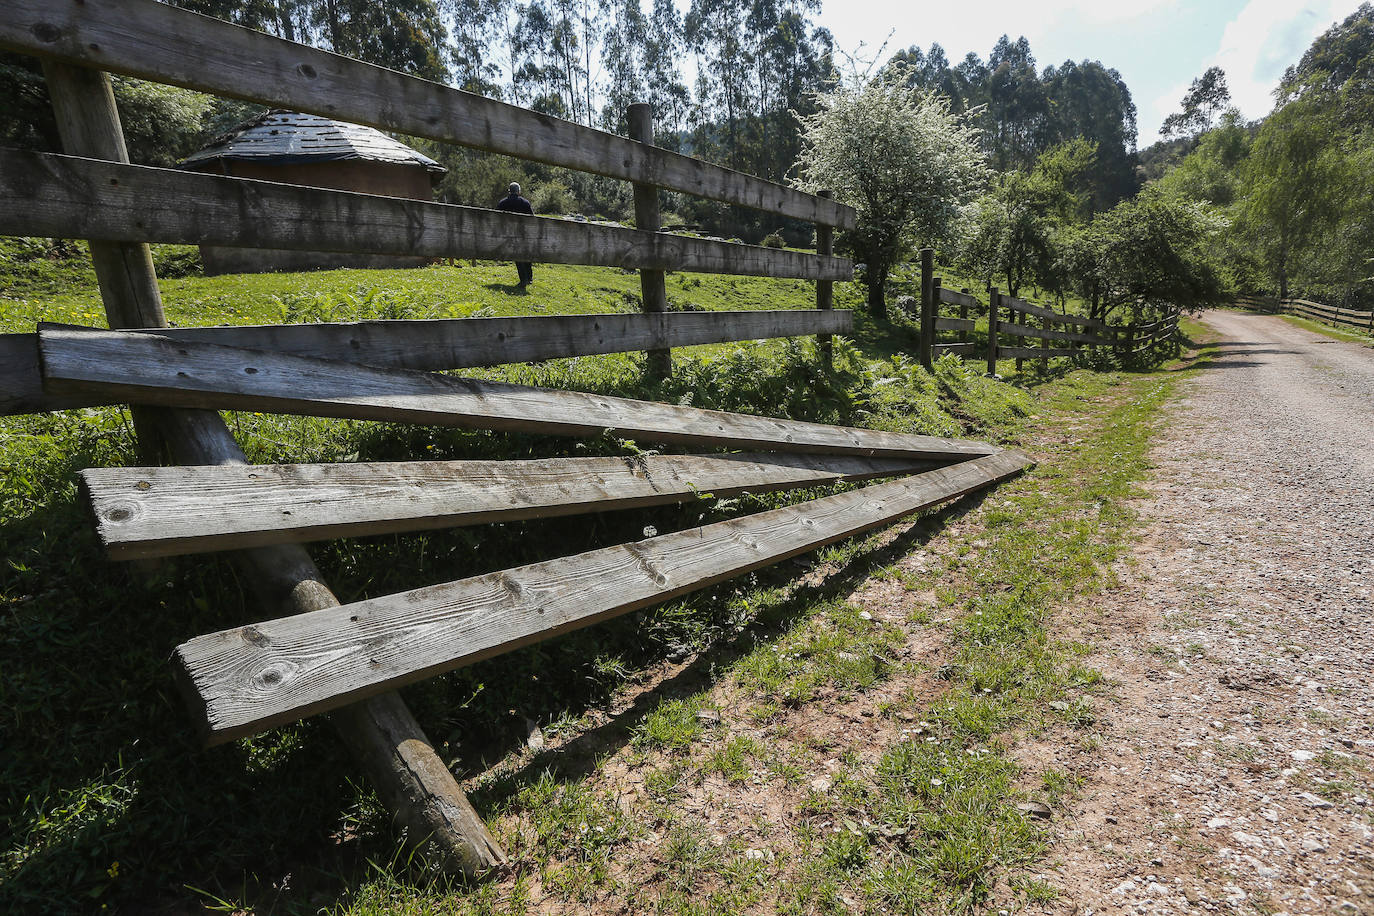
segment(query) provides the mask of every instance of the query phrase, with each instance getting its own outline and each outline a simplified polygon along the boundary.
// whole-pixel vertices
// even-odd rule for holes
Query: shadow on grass
[[[519,770],[507,775],[483,791],[478,800],[485,808],[503,802],[547,771],[565,783],[592,775],[599,759],[622,748],[632,737],[636,726],[662,701],[686,698],[716,684],[715,673],[725,671],[735,661],[752,652],[759,643],[767,643],[784,635],[790,625],[803,618],[811,608],[850,592],[872,574],[926,543],[946,526],[981,505],[991,491],[983,489],[919,518],[888,543],[857,554],[818,582],[803,585],[734,634],[713,644],[678,672],[636,697],[631,706],[554,750],[539,755]],[[776,566],[767,568],[769,584],[780,585],[792,578]]]

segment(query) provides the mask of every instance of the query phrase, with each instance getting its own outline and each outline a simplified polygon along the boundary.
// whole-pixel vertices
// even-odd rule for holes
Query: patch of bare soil
[[[871,689],[846,690],[824,687],[805,703],[783,704],[764,719],[756,715],[759,699],[720,669],[731,660],[727,651],[673,664],[631,689],[603,713],[591,715],[568,740],[538,738],[539,752],[527,752],[515,763],[531,772],[544,769],[585,775],[584,786],[597,796],[611,798],[640,830],[630,849],[618,857],[612,876],[617,886],[605,888],[591,900],[571,901],[559,888],[545,888],[537,874],[527,876],[526,902],[530,913],[591,914],[635,912],[674,886],[672,835],[685,831],[708,842],[726,856],[760,864],[752,880],[765,883],[750,911],[775,912],[778,884],[801,866],[798,831],[826,834],[848,828],[808,809],[806,800],[814,794],[825,796],[844,777],[872,770],[882,753],[904,736],[922,732],[918,714],[946,689],[938,674],[948,655],[947,618],[938,617],[936,594],[904,585],[933,566],[944,569],[949,543],[973,537],[982,521],[968,515],[976,502],[967,500],[920,521],[898,525],[881,532],[874,555],[879,563],[891,561],[888,575],[861,574],[834,595],[835,600],[862,608],[875,627],[892,627],[903,636],[886,660],[887,671]],[[684,751],[636,749],[628,728],[665,699],[685,697],[706,690],[705,735]],[[711,771],[709,757],[735,738],[746,738],[766,749],[765,760],[751,755],[744,778]],[[790,590],[825,587],[846,572],[821,563],[797,579]],[[681,773],[671,798],[671,822],[656,819],[664,804],[660,779],[665,772]],[[692,899],[705,901],[719,875],[695,876]],[[533,841],[525,817],[514,817],[500,826]],[[498,880],[508,894],[519,869]],[[911,619],[934,615],[929,624],[915,626]]]
[[[1037,740],[1018,749],[1027,762],[1055,765],[1084,779],[1068,815],[1055,823],[1055,840],[1040,877],[1061,892],[1043,911],[1074,914],[1207,912],[1283,914],[1374,913],[1374,557],[1374,352],[1357,345],[1332,341],[1270,317],[1216,312],[1205,319],[1220,336],[1219,356],[1188,385],[1153,453],[1158,466],[1141,507],[1148,526],[1131,559],[1118,570],[1123,585],[1064,618],[1063,628],[1097,648],[1088,662],[1115,683],[1114,699],[1098,701],[1100,747],[1086,752],[1072,741]]]

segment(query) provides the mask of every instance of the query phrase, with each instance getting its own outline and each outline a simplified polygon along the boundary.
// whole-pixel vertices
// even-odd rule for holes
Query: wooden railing
[[[1099,319],[1062,313],[988,288],[986,305],[966,288],[955,291],[944,286],[942,278],[933,276],[929,249],[922,251],[922,296],[920,320],[921,336],[918,348],[922,364],[930,368],[934,359],[949,352],[964,358],[985,357],[989,374],[995,373],[997,360],[1014,358],[1019,372],[1025,359],[1039,359],[1044,366],[1052,358],[1077,356],[1086,348],[1105,346],[1123,358],[1145,354],[1177,335],[1178,312],[1146,324],[1114,325]],[[980,314],[988,316],[987,342],[981,347],[969,340]],[[939,340],[939,332],[955,332],[956,340]],[[952,307],[954,315],[943,314],[942,307]],[[1015,339],[1010,344],[1002,341],[1007,337]],[[1038,339],[1038,347],[1027,344]]]
[[[403,684],[671,598],[900,518],[1018,473],[1030,460],[983,443],[828,426],[441,375],[435,370],[644,349],[652,372],[670,372],[670,347],[775,336],[837,334],[851,329],[850,313],[832,311],[832,282],[852,276],[849,261],[832,256],[832,227],[852,227],[855,211],[836,202],[654,147],[647,107],[631,106],[632,139],[598,131],[146,0],[2,0],[0,47],[40,57],[66,155],[0,150],[0,234],[88,238],[110,330],[43,325],[32,334],[0,335],[0,411],[10,413],[128,402],[146,468],[90,469],[83,475],[100,537],[113,558],[157,557],[231,548],[262,601],[256,622],[191,639],[176,650],[177,668],[192,714],[210,744],[325,711],[411,838],[431,842],[443,867],[472,874],[503,860],[503,854],[394,689]],[[137,77],[605,175],[635,183],[637,229],[604,227],[441,204],[131,165],[107,74]],[[605,265],[641,270],[643,314],[170,329],[147,245],[149,241]],[[345,605],[332,593],[301,541],[685,501],[701,493],[760,492],[885,477],[898,479],[761,514],[410,592]],[[648,441],[754,453],[533,461],[251,466],[219,414],[221,408],[585,436],[613,429]],[[818,254],[784,251],[658,233],[657,192],[666,188],[817,223]],[[673,269],[815,280],[816,311],[668,313],[662,274]]]
[[[1365,311],[1334,306],[1303,299],[1281,299],[1265,297],[1244,297],[1236,300],[1237,304],[1267,312],[1293,315],[1333,326],[1374,336],[1374,309]]]

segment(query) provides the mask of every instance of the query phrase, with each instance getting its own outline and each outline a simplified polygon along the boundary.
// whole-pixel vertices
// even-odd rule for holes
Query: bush
[[[765,247],[779,249],[783,248],[785,244],[783,238],[777,230],[763,237],[761,244]]]

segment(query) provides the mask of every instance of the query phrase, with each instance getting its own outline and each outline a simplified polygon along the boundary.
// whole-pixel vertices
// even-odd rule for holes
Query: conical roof
[[[447,171],[434,160],[372,128],[313,115],[283,110],[272,110],[224,135],[184,160],[180,167],[193,168],[220,159],[278,164],[348,160],[363,160],[422,166],[434,174]]]

